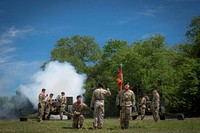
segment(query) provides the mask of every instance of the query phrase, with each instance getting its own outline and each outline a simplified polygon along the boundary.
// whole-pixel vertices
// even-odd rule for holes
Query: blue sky
[[[14,95],[20,84],[26,84],[30,82],[32,76],[39,68],[42,63],[50,59],[50,51],[54,48],[56,41],[63,37],[71,37],[75,35],[85,35],[94,37],[96,42],[101,46],[105,45],[109,39],[115,39],[128,41],[129,44],[137,40],[144,39],[149,35],[156,33],[160,33],[166,38],[166,42],[171,46],[177,43],[185,43],[186,39],[184,35],[192,17],[200,15],[200,0],[1,0],[0,3],[0,96],[9,95]]]

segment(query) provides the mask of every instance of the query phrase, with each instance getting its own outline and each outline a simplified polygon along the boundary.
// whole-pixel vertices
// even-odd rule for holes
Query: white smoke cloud
[[[62,63],[60,63],[56,61],[49,63],[44,71],[38,71],[33,77],[33,83],[31,84],[25,85],[21,85],[20,88],[20,92],[24,94],[30,101],[34,106],[35,110],[37,108],[38,100],[38,96],[41,91],[42,87],[46,89],[46,94],[54,93],[54,98],[56,98],[62,91],[65,92],[66,97],[67,96],[73,96],[73,100],[75,101],[77,95],[82,95],[85,91],[84,87],[84,83],[86,79],[87,78],[85,74],[78,74],[75,69],[72,65],[66,62]]]

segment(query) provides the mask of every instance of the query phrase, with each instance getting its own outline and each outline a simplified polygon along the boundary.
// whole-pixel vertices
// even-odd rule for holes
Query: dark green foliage
[[[59,40],[58,40],[54,50],[51,51],[51,60],[57,60],[61,62],[67,61],[68,62],[72,63],[72,65],[74,65],[79,72],[85,72],[87,68],[88,64],[90,64],[89,65],[97,62],[101,55],[101,52],[99,46],[94,42],[94,38],[89,36],[80,36],[76,35],[71,38],[62,38]]]
[[[191,45],[192,47],[192,51],[191,53],[193,56],[194,57],[200,58],[200,16],[198,16],[194,17],[191,21],[191,22],[189,26],[188,25],[189,31],[186,32],[186,34],[188,41]]]

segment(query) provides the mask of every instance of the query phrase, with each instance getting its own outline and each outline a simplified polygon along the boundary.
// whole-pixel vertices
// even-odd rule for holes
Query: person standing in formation
[[[141,113],[140,111],[141,115],[141,120],[143,120],[145,116],[146,105],[147,97],[147,96],[148,95],[144,94],[141,100],[140,107],[141,105],[140,109]]]
[[[67,111],[65,111],[67,100],[65,96],[65,93],[63,92],[61,92],[60,106],[60,120],[63,120],[63,114]]]
[[[154,89],[153,92],[153,96],[152,103],[151,108],[152,106],[152,111],[153,117],[155,122],[157,122],[159,118],[159,114],[160,102],[160,96],[158,92],[157,93],[157,89]]]
[[[48,95],[49,94],[45,95],[46,91],[47,90],[43,88],[40,94],[39,93],[38,102],[38,111],[37,122],[43,121],[42,120],[44,114],[45,106],[45,101],[46,103],[45,99]]]
[[[124,87],[124,91],[123,89],[122,92],[119,92],[116,99],[116,103],[117,107],[121,110],[120,119],[121,129],[127,129],[129,126],[129,121],[131,118],[132,108],[135,107],[135,95],[133,91],[129,89],[131,88],[130,87],[129,83],[126,83]]]
[[[52,108],[52,102],[53,94],[51,93],[47,99],[46,103],[45,114],[45,120],[49,120],[50,116],[51,106]]]
[[[103,85],[100,83],[99,82],[97,89],[94,90],[92,97],[90,106],[93,111],[94,109],[94,120],[93,125],[95,129],[97,128],[101,129],[103,126],[104,110],[104,103],[105,95],[108,96],[112,95],[111,94],[110,90],[109,89],[108,87],[107,90],[103,89]]]

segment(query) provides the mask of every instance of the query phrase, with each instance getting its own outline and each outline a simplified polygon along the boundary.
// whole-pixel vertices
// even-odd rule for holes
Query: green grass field
[[[3,133],[33,133],[37,132],[46,133],[46,132],[51,133],[70,132],[91,133],[98,133],[102,132],[107,133],[117,133],[121,132],[126,133],[200,133],[200,119],[196,118],[197,119],[193,119],[177,120],[176,119],[160,121],[156,123],[151,119],[145,119],[144,121],[138,120],[136,120],[130,121],[130,124],[129,129],[121,130],[119,126],[119,119],[104,119],[104,125],[103,129],[93,129],[92,124],[93,119],[86,119],[84,124],[83,129],[72,129],[72,120],[64,120],[62,121],[58,120],[54,120],[38,122],[32,119],[28,119],[28,121],[26,122],[22,122],[18,120],[0,120],[0,132]]]

